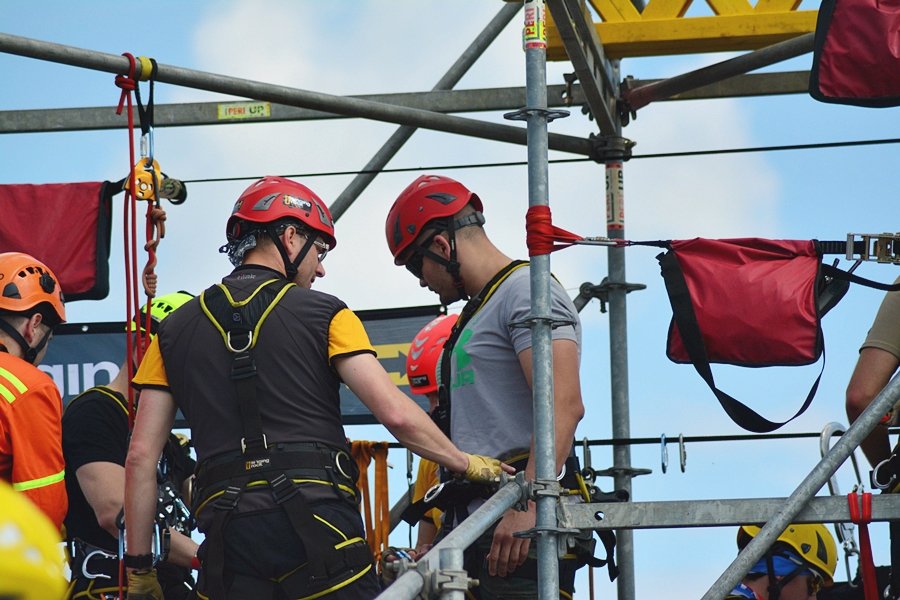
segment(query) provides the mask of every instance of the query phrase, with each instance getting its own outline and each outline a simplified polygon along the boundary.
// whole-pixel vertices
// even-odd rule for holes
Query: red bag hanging
[[[822,367],[824,371],[824,342],[819,319],[845,295],[851,282],[886,291],[900,291],[900,285],[888,285],[860,277],[831,265],[821,263],[822,254],[846,254],[848,242],[805,240],[773,240],[754,238],[716,240],[697,238],[664,242],[631,242],[635,244],[664,246],[669,250],[657,256],[673,312],[667,340],[667,355],[674,363],[692,363],[733,421],[747,430],[760,433],[773,431],[802,414],[813,400],[821,377],[820,372],[799,410],[785,422],[769,421],[739,401],[716,387],[710,362],[749,367],[809,365],[823,356]],[[852,251],[857,254],[864,249],[854,241]]]
[[[742,403],[716,387],[710,366],[711,362],[754,367],[808,365],[819,359],[824,349],[816,291],[823,289],[820,271],[821,255],[814,241],[770,240],[756,238],[716,240],[696,238],[691,240],[670,241],[669,251],[658,256],[673,312],[667,343],[667,356],[674,362],[692,364],[713,392],[728,415],[741,427],[757,433],[773,431],[804,412],[814,396],[821,376],[820,372],[802,406],[793,417],[782,423],[769,421]]]
[[[809,86],[810,95],[819,101],[870,107],[887,107],[900,105],[900,0],[823,0],[819,12],[815,36],[815,44]]]

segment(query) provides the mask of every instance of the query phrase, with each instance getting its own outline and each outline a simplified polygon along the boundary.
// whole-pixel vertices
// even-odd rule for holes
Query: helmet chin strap
[[[279,252],[283,261],[286,277],[291,282],[297,275],[299,266],[306,256],[314,243],[315,237],[311,234],[306,236],[307,240],[293,261],[289,257],[287,250],[273,227],[269,226],[265,230],[274,243]]]
[[[447,271],[452,277],[454,286],[457,291],[459,300],[468,301],[470,297],[466,290],[460,271],[461,265],[457,259],[456,231],[465,227],[472,226],[480,226],[484,224],[485,220],[482,213],[477,211],[466,216],[456,220],[452,220],[447,224],[448,238],[450,249],[450,254],[449,261],[427,250],[423,250],[424,253],[437,260],[440,264],[444,265]]]
[[[0,318],[0,329],[2,329],[20,346],[24,360],[34,365],[37,358],[37,356],[49,341],[51,332],[45,334],[35,347],[31,347],[22,335],[14,327],[4,320]]]

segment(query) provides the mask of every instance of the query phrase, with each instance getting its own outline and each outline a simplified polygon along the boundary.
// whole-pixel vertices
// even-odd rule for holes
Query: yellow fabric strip
[[[65,469],[55,474],[45,477],[37,479],[15,483],[12,486],[15,491],[24,491],[48,486],[63,481],[65,474]]]
[[[0,367],[0,375],[7,379],[16,389],[20,394],[25,392],[28,388],[18,377],[11,372],[4,368]]]

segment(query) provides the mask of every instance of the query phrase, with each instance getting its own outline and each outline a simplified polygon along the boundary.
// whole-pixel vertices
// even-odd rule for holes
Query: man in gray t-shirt
[[[397,265],[403,265],[447,305],[463,299],[468,301],[449,341],[449,366],[437,374],[452,400],[449,423],[450,437],[464,451],[488,455],[511,462],[522,456],[526,479],[534,480],[534,464],[529,454],[533,445],[532,370],[531,332],[527,327],[515,326],[531,315],[529,263],[513,260],[501,252],[483,231],[482,200],[459,182],[443,176],[425,175],[418,178],[402,192],[390,210],[386,225],[387,240]],[[466,561],[470,576],[480,579],[478,591],[482,599],[498,597],[532,597],[536,592],[532,565],[519,569],[529,558],[530,540],[513,537],[513,533],[535,527],[535,510],[532,502],[527,512],[509,510],[487,535],[473,545]],[[553,319],[573,323],[553,329],[553,361],[556,451],[557,469],[561,469],[571,451],[576,427],[584,413],[579,377],[581,331],[576,309],[558,281],[551,284]],[[571,594],[574,583],[574,568],[560,561],[560,588]],[[459,511],[450,510],[445,518],[445,528],[457,524],[446,519],[466,515],[477,501]]]

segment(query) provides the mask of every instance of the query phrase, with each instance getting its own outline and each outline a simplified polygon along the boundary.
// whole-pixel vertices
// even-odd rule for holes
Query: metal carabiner
[[[426,503],[430,503],[433,500],[438,496],[439,496],[447,482],[443,482],[433,486],[427,490],[423,497],[423,501]]]
[[[686,470],[686,449],[683,434],[679,434],[679,455],[680,469],[683,474]]]
[[[834,528],[836,535],[844,550],[844,563],[849,582],[853,579],[850,563],[850,555],[859,555],[859,550],[855,538],[855,525],[851,523],[835,523]],[[836,422],[830,422],[823,429],[820,435],[820,453],[823,458],[830,450],[830,441],[834,434],[846,432],[846,428],[841,424]],[[855,449],[850,455],[857,482],[853,489],[855,491],[863,486],[856,455]],[[827,482],[830,493],[834,496],[841,496],[835,473]]]
[[[87,555],[82,563],[81,569],[83,576],[87,579],[113,579],[109,575],[102,573],[91,573],[88,569],[88,564],[93,556],[98,555],[104,558],[117,558],[102,550],[98,549],[91,552]]]
[[[668,458],[667,443],[665,434],[661,434],[660,438],[661,448],[661,469],[664,474],[667,472],[668,462]]]

